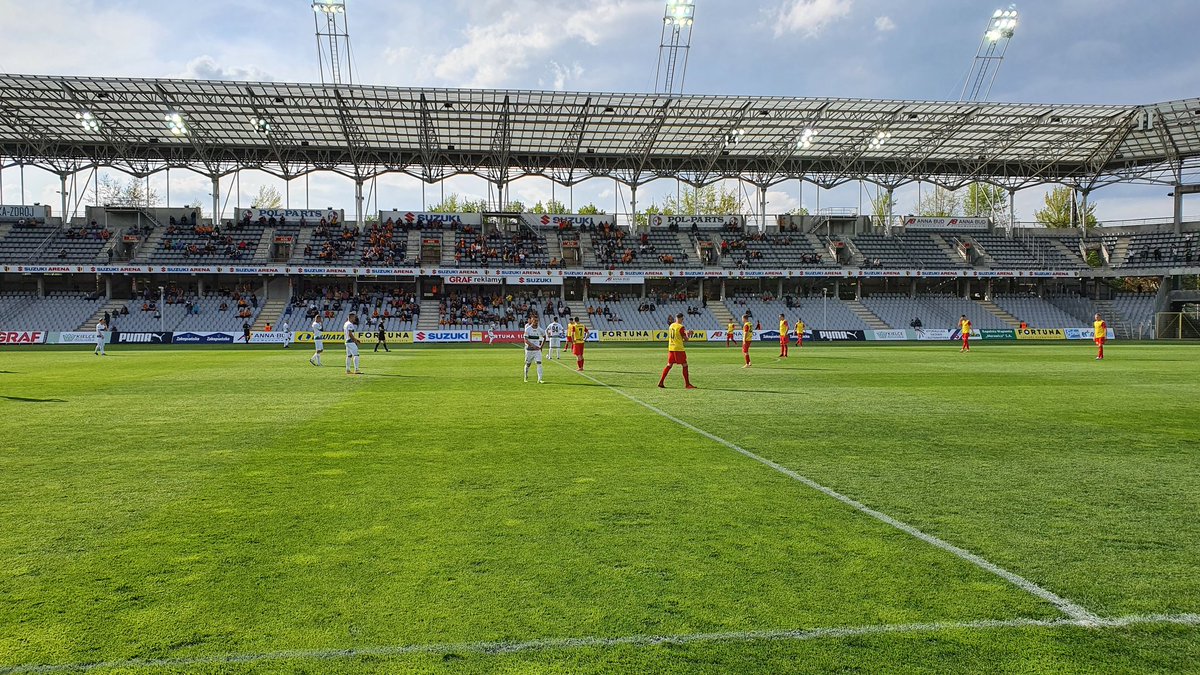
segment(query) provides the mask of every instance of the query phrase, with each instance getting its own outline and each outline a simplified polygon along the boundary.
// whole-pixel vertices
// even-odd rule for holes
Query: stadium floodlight
[[[84,131],[89,131],[93,132],[98,131],[100,127],[100,123],[89,110],[83,110],[76,113],[75,116]]]
[[[892,132],[885,130],[879,130],[872,138],[869,144],[870,149],[875,150],[880,149],[892,136]]]
[[[312,7],[315,13],[338,14],[345,12],[345,7],[343,3],[330,0],[313,0]]]
[[[668,0],[664,16],[664,23],[671,25],[682,26],[691,26],[694,22],[695,5],[693,0]]]
[[[1006,9],[996,9],[989,18],[975,58],[964,82],[959,101],[987,100],[994,80],[1019,21],[1019,15],[1013,4]]]
[[[164,121],[167,125],[170,132],[174,135],[178,136],[186,134],[188,130],[183,117],[180,113],[174,111],[170,111],[164,115]]]
[[[254,130],[261,134],[269,134],[271,131],[271,125],[269,120],[264,117],[251,117],[250,122]]]
[[[694,0],[667,0],[663,16],[662,32],[660,37],[659,54],[655,77],[655,92],[669,94],[682,93],[691,43],[691,35],[695,14]]]
[[[815,137],[815,130],[811,128],[804,128],[800,134],[796,142],[797,149],[808,149],[812,147]]]

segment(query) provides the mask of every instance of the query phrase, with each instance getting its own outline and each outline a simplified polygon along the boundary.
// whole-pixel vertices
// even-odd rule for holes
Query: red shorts
[[[686,352],[672,351],[668,351],[668,365],[687,365],[687,361]]]
[[[580,357],[583,355],[584,347],[584,343],[574,343],[572,346],[573,350],[573,354],[578,357]]]
[[[1106,342],[1106,336],[1098,336],[1094,338],[1094,342],[1098,345],[1104,345]]]
[[[750,348],[751,344],[750,342],[743,342],[742,346],[742,350],[744,353],[748,353]]]
[[[790,339],[786,336],[782,336],[780,339],[780,343],[781,345],[785,345],[789,343]]]

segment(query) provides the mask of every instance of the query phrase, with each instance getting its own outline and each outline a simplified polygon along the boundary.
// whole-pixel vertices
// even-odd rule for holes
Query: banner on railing
[[[503,277],[495,276],[473,275],[448,275],[443,278],[446,285],[466,285],[470,284],[487,285],[500,285],[504,281]]]
[[[43,205],[5,205],[0,207],[0,222],[11,222],[23,220],[30,221],[44,221],[49,215],[48,207]]]
[[[694,225],[701,229],[710,229],[732,228],[742,229],[746,222],[742,215],[649,215],[649,221],[651,228],[667,228],[673,226],[680,229],[689,229]]]
[[[1014,330],[1010,329],[980,329],[979,333],[981,338],[985,340],[1015,340],[1016,338]]]
[[[396,225],[421,226],[427,224],[463,226],[471,226],[480,227],[482,223],[482,213],[440,213],[417,211],[405,211],[393,210],[379,212],[379,222],[384,225],[390,220]]]
[[[903,219],[903,226],[909,230],[960,230],[987,231],[991,221],[987,218],[963,217],[930,217],[908,216]]]
[[[336,222],[340,223],[344,222],[344,209],[289,209],[283,208],[271,209],[247,208],[241,210],[239,220],[245,220],[248,216],[251,222],[256,222],[261,218],[280,220],[284,219],[290,224],[299,224],[302,219],[306,225],[316,226],[323,218],[328,223]]]
[[[557,229],[597,229],[606,225],[615,227],[615,217],[607,214],[578,215],[574,214],[551,214],[521,213],[521,219],[530,227],[536,229],[552,228]]]

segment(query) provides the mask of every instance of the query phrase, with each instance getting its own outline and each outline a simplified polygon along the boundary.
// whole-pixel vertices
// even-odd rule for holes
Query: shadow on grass
[[[11,396],[0,396],[0,399],[4,399],[17,402],[42,403],[64,403],[68,401],[61,399],[42,399]]]

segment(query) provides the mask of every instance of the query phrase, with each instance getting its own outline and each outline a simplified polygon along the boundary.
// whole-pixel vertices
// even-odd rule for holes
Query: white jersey
[[[290,327],[288,323],[284,322],[280,328],[281,332],[288,333]]]
[[[358,326],[349,320],[345,322],[343,329],[344,339],[347,344],[351,344],[351,335],[357,333]]]
[[[107,328],[106,324],[102,321],[96,325],[95,333],[95,337],[98,341],[104,339],[104,332]]]
[[[527,325],[524,331],[525,349],[528,351],[540,351],[542,342],[544,341],[546,334],[545,330],[539,327],[535,327]],[[532,343],[536,344],[536,347],[530,344]]]
[[[556,320],[547,327],[547,333],[548,337],[556,339],[562,337],[564,333],[563,327]]]
[[[311,325],[311,329],[313,333],[313,339],[315,344],[320,345],[323,343],[323,326],[321,322],[314,320]]]

